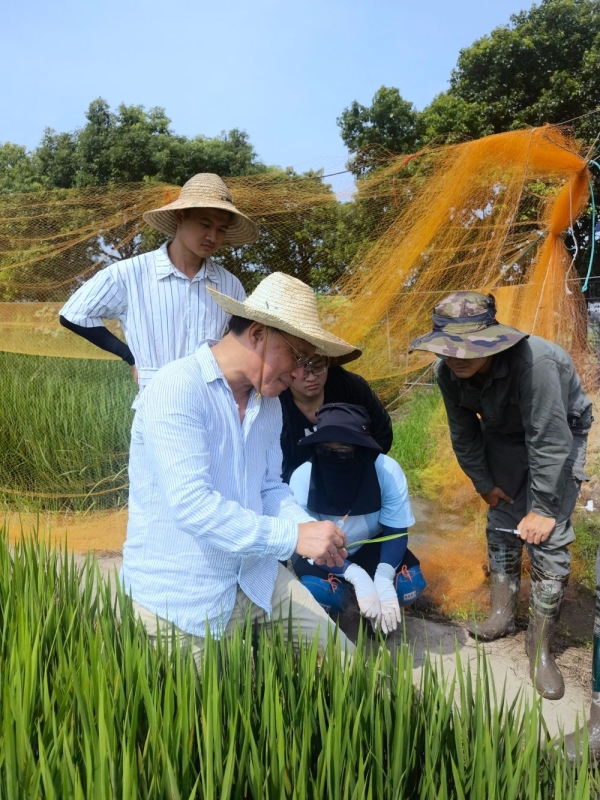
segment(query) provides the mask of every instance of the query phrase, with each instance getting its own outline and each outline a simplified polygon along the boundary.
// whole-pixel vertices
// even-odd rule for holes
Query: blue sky
[[[26,3],[4,3],[0,36],[0,141],[12,141],[33,149],[47,126],[63,132],[84,125],[84,113],[91,99],[102,96],[114,107],[121,103],[164,107],[177,134],[212,136],[235,127],[245,129],[262,161],[303,170],[324,167],[327,173],[343,169],[347,155],[335,119],[355,99],[366,105],[381,85],[398,87],[404,97],[421,110],[439,92],[445,90],[460,50],[499,25],[508,23],[511,14],[532,6],[527,0],[395,0],[220,0],[143,0],[32,0]]]

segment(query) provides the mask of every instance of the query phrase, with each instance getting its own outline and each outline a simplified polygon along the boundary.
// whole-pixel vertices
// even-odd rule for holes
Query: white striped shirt
[[[59,313],[72,323],[88,328],[102,326],[102,319],[119,319],[135,361],[138,372],[140,391],[146,386],[159,368],[172,361],[192,354],[201,342],[207,340],[219,341],[224,334],[230,315],[218,306],[206,289],[209,283],[220,292],[241,301],[245,300],[245,293],[239,279],[211,260],[205,259],[201,268],[191,280],[174,266],[169,258],[166,243],[158,250],[115,263],[101,270],[74,293]]]
[[[231,615],[239,586],[253,602],[270,613],[279,559],[288,559],[296,547],[299,523],[312,520],[295,502],[288,486],[281,481],[281,408],[278,400],[251,395],[242,425],[233,394],[207,344],[203,345],[191,356],[164,367],[141,396],[132,429],[129,469],[130,486],[127,536],[123,551],[122,580],[136,602],[187,632],[203,637],[207,619],[212,633],[220,635]]]

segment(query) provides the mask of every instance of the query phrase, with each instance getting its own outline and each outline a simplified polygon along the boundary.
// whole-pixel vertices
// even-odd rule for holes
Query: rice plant
[[[419,493],[422,487],[420,473],[427,466],[435,451],[435,443],[432,439],[430,429],[430,422],[441,401],[441,396],[437,387],[428,387],[420,389],[416,389],[409,394],[394,414],[393,430],[394,436],[392,447],[389,454],[399,462],[407,478],[411,493]]]
[[[155,798],[258,799],[467,798],[587,798],[600,790],[600,775],[586,763],[573,768],[547,738],[539,701],[521,697],[511,703],[495,691],[482,653],[475,676],[445,676],[428,661],[418,687],[413,686],[411,653],[406,644],[392,655],[383,644],[368,651],[361,634],[352,663],[343,669],[338,645],[332,640],[321,658],[313,641],[295,653],[280,622],[255,637],[249,622],[226,641],[207,640],[200,673],[189,653],[182,653],[174,641],[162,641],[153,649],[124,595],[102,579],[93,559],[78,569],[66,552],[57,553],[38,541],[21,542],[11,554],[4,538],[0,542],[0,798]]]
[[[127,463],[132,413],[130,408],[136,392],[127,365],[116,361],[38,357],[0,352],[0,372],[2,388],[0,395],[0,417],[3,421],[0,431],[0,500],[5,507],[44,508],[49,510],[103,508],[117,505],[125,501],[127,494]]]

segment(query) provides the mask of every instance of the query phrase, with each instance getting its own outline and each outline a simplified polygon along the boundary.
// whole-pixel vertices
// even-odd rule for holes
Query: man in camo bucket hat
[[[434,371],[446,408],[452,444],[458,462],[488,506],[486,531],[491,581],[491,615],[483,622],[473,620],[468,627],[471,634],[485,640],[495,639],[515,630],[514,620],[520,585],[522,546],[526,546],[531,562],[530,617],[526,640],[532,678],[540,695],[554,700],[564,695],[564,680],[551,652],[551,640],[570,573],[570,554],[568,546],[575,538],[570,518],[583,479],[587,438],[592,419],[592,405],[582,388],[571,357],[556,344],[497,322],[494,297],[470,290],[451,293],[433,308],[433,331],[411,342],[411,350],[426,350],[439,355]],[[600,683],[600,663],[596,666]]]

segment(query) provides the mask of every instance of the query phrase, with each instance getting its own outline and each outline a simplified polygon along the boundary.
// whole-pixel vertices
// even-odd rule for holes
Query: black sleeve
[[[135,365],[135,360],[130,348],[103,325],[87,328],[71,322],[61,315],[59,319],[61,325],[102,349],[116,355],[126,362],[131,366]]]
[[[364,378],[359,375],[347,371],[340,367],[334,367],[330,369],[325,387],[325,402],[347,402],[364,406],[369,414],[371,421],[371,435],[381,447],[384,453],[388,453],[392,444],[393,438],[392,421],[381,401]]]

